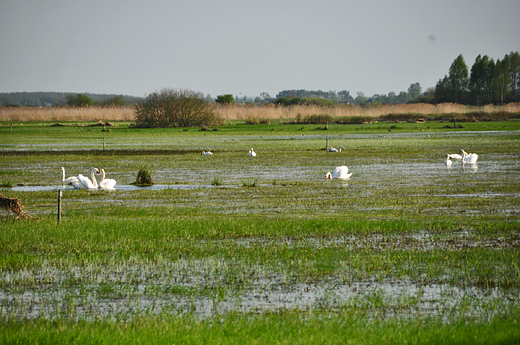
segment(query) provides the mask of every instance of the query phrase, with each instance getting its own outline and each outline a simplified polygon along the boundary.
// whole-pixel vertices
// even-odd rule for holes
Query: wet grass
[[[158,344],[167,343],[189,344],[200,343],[253,344],[263,343],[268,344],[279,343],[294,344],[338,344],[352,343],[373,344],[377,343],[390,344],[400,344],[412,341],[416,344],[513,344],[519,342],[518,317],[513,316],[484,323],[461,320],[450,324],[419,318],[413,321],[404,322],[386,321],[365,321],[365,316],[347,309],[331,317],[310,313],[306,315],[289,311],[277,314],[243,317],[232,315],[209,321],[194,321],[189,317],[173,317],[168,315],[151,317],[144,316],[130,322],[113,323],[102,321],[87,323],[58,320],[53,322],[43,321],[25,324],[15,324],[2,330],[0,337],[4,343],[18,342],[22,343],[55,344],[77,343],[78,338],[85,344],[127,344],[150,343]]]
[[[56,223],[57,190],[21,191],[3,188],[2,194],[19,199],[27,212],[40,218],[39,222],[17,221],[4,214],[0,220],[0,303],[4,342],[26,339],[45,343],[46,336],[63,341],[85,336],[95,342],[133,337],[161,342],[168,337],[179,339],[174,327],[187,328],[186,341],[226,342],[231,338],[247,342],[344,342],[345,338],[368,342],[383,341],[427,343],[437,335],[447,343],[462,342],[477,329],[482,333],[470,343],[515,342],[519,335],[518,316],[520,281],[520,179],[520,137],[513,121],[501,123],[471,123],[473,132],[436,128],[446,124],[427,123],[424,133],[416,124],[398,124],[388,132],[387,124],[330,126],[327,135],[308,126],[231,125],[211,132],[172,130],[138,130],[115,128],[108,134],[117,136],[106,151],[72,147],[89,141],[68,127],[59,127],[61,137],[45,132],[51,128],[34,124],[13,129],[13,133],[27,129],[16,143],[0,137],[0,176],[16,185],[51,186],[60,184],[60,166],[65,166],[69,175],[86,174],[93,167],[103,168],[119,182],[114,191],[64,190],[61,223]],[[147,164],[154,167],[155,184],[194,187],[153,190],[117,188],[134,182],[137,170]],[[456,153],[461,148],[480,154],[477,168],[455,162],[449,170],[443,164],[445,153]],[[353,174],[349,181],[325,180],[325,173],[345,164]],[[345,146],[343,153],[325,152],[326,135],[333,146]],[[252,146],[259,155],[253,159],[246,154]],[[212,149],[214,156],[200,156],[202,149]],[[496,132],[484,132],[494,126],[507,126]]]

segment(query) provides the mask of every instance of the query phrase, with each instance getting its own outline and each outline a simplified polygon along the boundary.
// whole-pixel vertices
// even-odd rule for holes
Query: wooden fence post
[[[60,223],[61,219],[61,212],[62,214],[61,207],[62,191],[63,190],[59,190],[58,193],[58,211],[57,220],[58,224]]]

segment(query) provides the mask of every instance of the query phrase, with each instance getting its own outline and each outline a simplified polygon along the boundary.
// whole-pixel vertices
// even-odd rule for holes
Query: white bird
[[[452,161],[450,159],[449,155],[446,155],[446,161],[445,159],[444,164],[448,167],[450,167],[452,165]]]
[[[462,149],[460,150],[462,157],[462,163],[476,164],[478,157],[478,155],[474,153],[467,153]]]
[[[251,150],[249,152],[249,156],[254,156],[252,157],[256,156],[256,153],[253,149],[252,147]]]
[[[114,187],[116,184],[116,180],[112,179],[105,179],[105,173],[104,169],[100,169],[102,177],[101,180],[98,185],[99,189],[114,189]]]
[[[326,177],[326,179],[348,179],[351,177],[352,173],[349,174],[348,171],[348,167],[344,166],[338,166],[340,167],[336,167],[335,170],[331,173],[332,172],[327,172]]]
[[[328,147],[328,152],[339,152],[338,149],[334,148],[335,147],[330,147],[329,149]]]
[[[445,157],[449,159],[454,159],[461,160],[462,158],[462,156],[458,154],[447,154]]]
[[[78,179],[81,186],[76,187],[76,185],[74,185],[75,188],[79,188],[96,189],[99,187],[95,178],[95,174],[99,173],[99,171],[97,168],[93,168],[90,173],[91,180],[87,177],[86,177],[81,174],[78,175]]]
[[[201,155],[207,156],[211,156],[213,153],[209,151],[202,151]]]
[[[73,176],[66,178],[64,177],[66,176],[65,172],[65,168],[63,167],[61,167],[62,173],[62,180],[63,184],[71,184],[75,182],[79,182],[78,178],[74,176]]]

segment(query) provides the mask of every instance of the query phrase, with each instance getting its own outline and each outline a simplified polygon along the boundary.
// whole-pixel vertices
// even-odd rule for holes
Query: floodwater
[[[45,284],[27,284],[22,290],[6,288],[0,289],[0,314],[6,319],[25,320],[39,318],[52,319],[59,316],[75,319],[115,318],[122,317],[128,320],[138,312],[159,313],[163,311],[178,314],[190,313],[202,318],[213,317],[234,311],[259,313],[284,309],[295,309],[303,311],[327,308],[333,309],[343,306],[354,306],[376,310],[381,309],[385,315],[393,316],[398,310],[405,317],[420,315],[447,317],[456,312],[458,316],[471,317],[476,316],[488,318],[518,303],[518,289],[503,290],[496,287],[487,288],[472,286],[463,287],[442,283],[422,283],[405,279],[370,279],[363,281],[352,280],[347,263],[340,271],[321,281],[292,283],[281,273],[271,272],[256,265],[246,287],[232,286],[226,283],[224,269],[234,264],[221,259],[207,258],[200,260],[180,260],[153,264],[125,264],[114,267],[72,267],[68,270],[47,266],[32,271],[20,270],[2,274],[0,281],[4,286],[10,282],[45,282]],[[196,293],[208,289],[222,289],[223,294]],[[78,284],[71,284],[76,278],[85,282]]]
[[[518,288],[504,289],[499,287],[455,286],[442,281],[424,283],[413,280],[370,277],[364,280],[356,280],[350,272],[347,262],[341,271],[331,273],[329,277],[316,281],[295,283],[279,271],[269,271],[260,266],[246,268],[257,273],[247,276],[244,286],[230,286],[224,280],[221,267],[233,266],[232,262],[216,258],[205,258],[197,260],[177,260],[159,264],[147,263],[133,264],[129,262],[113,267],[91,268],[87,266],[66,269],[54,267],[0,271],[0,315],[5,319],[25,319],[65,317],[77,320],[84,319],[125,317],[129,319],[138,312],[153,312],[192,313],[204,319],[232,311],[261,312],[287,309],[310,310],[343,306],[360,306],[376,310],[383,305],[385,314],[397,314],[404,307],[406,315],[442,316],[458,313],[465,317],[479,316],[490,317],[520,304]],[[344,163],[341,155],[329,155],[326,166],[289,158],[279,166],[244,164],[238,167],[215,165],[191,168],[170,166],[154,171],[154,180],[189,181],[190,184],[160,184],[144,187],[125,184],[131,182],[128,165],[110,171],[110,176],[124,182],[108,192],[111,198],[132,206],[149,207],[155,200],[147,202],[118,198],[123,193],[139,191],[182,190],[201,189],[200,195],[210,192],[204,188],[215,188],[209,181],[216,176],[222,178],[225,188],[240,187],[245,179],[258,179],[260,188],[271,188],[273,179],[280,183],[302,182],[319,188],[308,188],[307,195],[321,193],[320,182],[346,189],[356,187],[357,196],[368,196],[372,191],[392,185],[415,188],[409,197],[425,194],[420,187],[431,185],[438,186],[433,196],[463,199],[474,197],[488,199],[490,204],[502,197],[519,198],[520,194],[514,191],[496,191],[493,187],[502,183],[518,183],[520,160],[517,153],[492,156],[481,153],[478,164],[463,164],[455,160],[450,168],[443,164],[444,158],[417,157],[411,161],[397,161],[385,158]],[[304,238],[296,240],[289,238],[278,241],[256,238],[222,240],[224,247],[240,246],[244,247],[267,246],[305,247],[315,250],[340,246],[347,249],[428,251],[435,250],[457,251],[461,248],[490,248],[498,251],[519,248],[518,233],[515,238],[475,238],[463,233],[454,233],[450,238],[440,238],[435,234],[425,231],[408,235],[383,235],[378,234]],[[26,185],[0,189],[18,192],[65,191],[75,192],[73,186],[53,185]],[[345,163],[353,174],[348,181],[324,181],[325,173]],[[443,182],[449,184],[454,179],[478,187],[471,193],[450,192],[443,189]],[[425,136],[424,132],[419,134],[355,135],[331,136],[331,139],[391,137],[395,138]],[[229,212],[248,212],[252,200],[237,200],[228,198]],[[8,145],[9,150],[47,149],[46,144]],[[511,216],[518,218],[519,206],[509,204]],[[53,145],[53,150],[66,150],[75,145]],[[22,168],[39,172],[44,169],[36,164]],[[324,136],[304,135],[297,140],[320,139]],[[457,132],[456,136],[476,136],[474,132]],[[504,132],[479,133],[489,136],[508,134]],[[438,137],[456,135],[449,133],[434,133]],[[290,139],[286,137],[273,137],[265,140]],[[203,247],[207,244],[201,241],[193,245]],[[292,212],[303,206],[295,204]],[[248,162],[261,162],[261,154],[257,160]],[[329,212],[341,206],[330,207]],[[319,194],[319,198],[330,197]]]
[[[127,191],[148,190],[152,191],[172,189],[177,190],[186,190],[200,188],[206,188],[213,187],[210,185],[166,185],[158,184],[150,186],[121,185],[117,185],[112,189],[107,190],[110,191]],[[26,192],[53,191],[63,190],[72,191],[78,190],[70,185],[55,185],[53,186],[16,186],[9,189],[13,191]]]
[[[14,293],[0,291],[0,312],[5,319],[27,320],[39,318],[52,319],[59,316],[71,318],[75,320],[113,319],[119,317],[129,320],[138,313],[149,312],[156,314],[164,311],[176,314],[193,314],[201,318],[209,318],[231,312],[258,313],[288,309],[307,311],[326,308],[333,309],[343,306],[352,306],[363,307],[374,310],[381,307],[382,302],[388,306],[382,312],[387,316],[393,316],[400,313],[405,317],[417,315],[436,317],[448,317],[456,311],[457,316],[472,317],[478,316],[485,319],[490,319],[496,314],[505,311],[514,304],[519,291],[505,292],[497,288],[484,289],[476,287],[462,288],[445,284],[418,284],[412,281],[400,280],[357,282],[323,282],[315,284],[302,283],[289,286],[277,283],[282,277],[272,277],[260,280],[253,288],[243,292],[229,291],[225,298],[214,298],[202,295],[194,296],[187,294],[165,294],[159,296],[145,293],[151,286],[139,285],[133,289],[132,296],[124,296],[115,298],[105,297],[99,291],[99,286],[84,286],[80,288],[38,291],[30,289]],[[194,287],[187,284],[183,288]],[[158,283],[154,283],[154,288],[158,287]]]

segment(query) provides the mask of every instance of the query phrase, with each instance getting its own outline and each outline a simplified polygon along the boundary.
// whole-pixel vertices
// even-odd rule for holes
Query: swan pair
[[[348,179],[351,177],[352,173],[349,174],[348,171],[348,167],[344,166],[338,166],[340,167],[336,167],[335,170],[331,173],[332,172],[327,172],[326,177],[326,179]]]
[[[475,153],[468,153],[462,149],[461,148],[460,152],[462,156],[462,163],[476,164],[474,163],[476,163],[478,159],[478,155]]]
[[[253,149],[252,147],[251,150],[249,152],[249,156],[251,156],[255,157],[256,155],[256,153]]]
[[[65,178],[65,169],[66,168],[62,167],[62,182],[67,184],[71,184],[75,189],[79,189],[83,188],[90,189],[113,189],[116,184],[116,180],[112,179],[105,179],[105,173],[104,169],[98,170],[97,168],[93,168],[90,173],[90,179],[84,175],[80,174],[76,177]],[[98,185],[96,180],[95,175],[100,173],[100,171],[102,176],[101,180]]]
[[[452,164],[452,163],[451,159],[462,160],[460,161],[464,164],[476,164],[476,163],[478,159],[478,155],[474,153],[468,153],[462,149],[460,150],[461,154],[446,154],[444,164],[448,166],[449,168]]]

